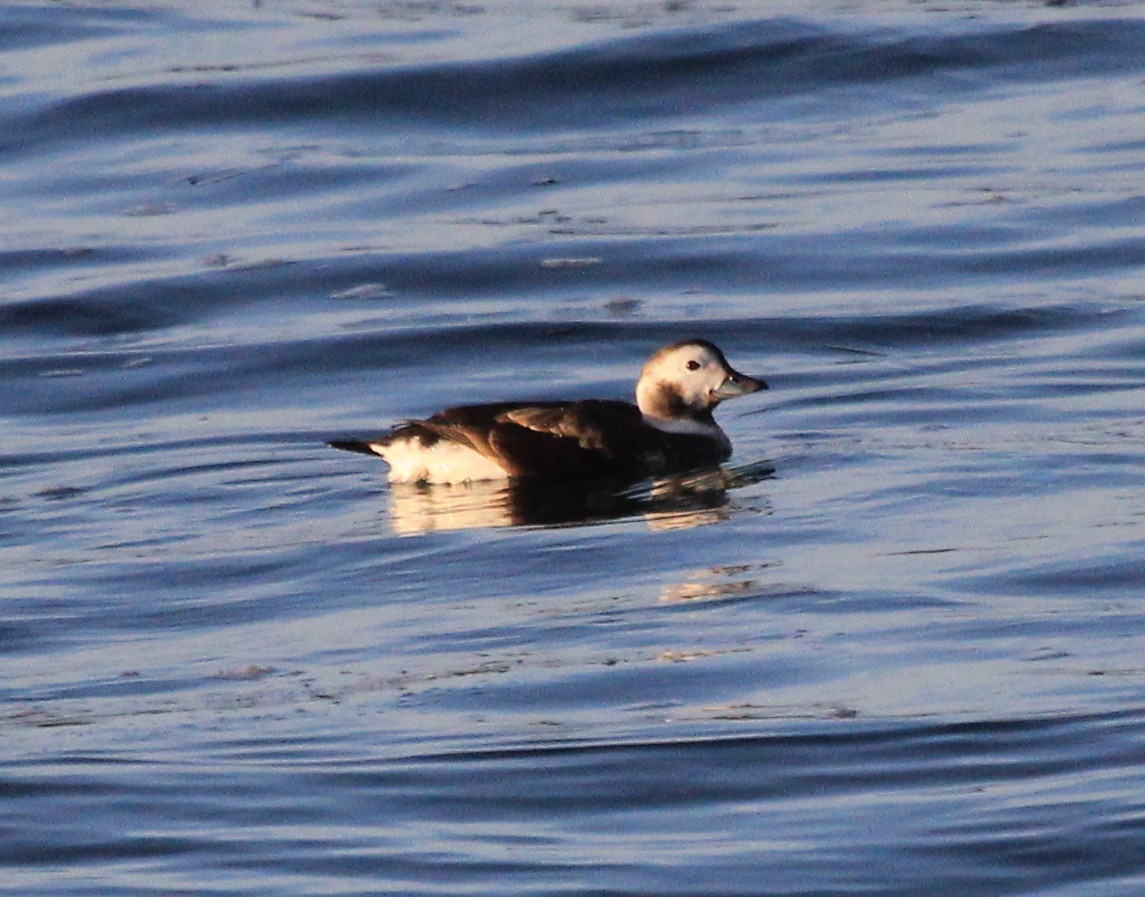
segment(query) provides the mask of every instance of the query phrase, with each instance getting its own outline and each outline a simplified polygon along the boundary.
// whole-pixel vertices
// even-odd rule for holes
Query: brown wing
[[[544,402],[524,405],[508,403],[451,408],[425,421],[414,422],[412,426],[441,438],[466,445],[498,462],[514,476],[567,476],[629,473],[644,470],[648,433],[638,409],[624,402],[586,401],[570,403]]]
[[[550,405],[525,406],[507,411],[500,416],[500,425],[494,428],[490,441],[504,460],[512,462],[519,475],[599,475],[639,473],[647,468],[649,430],[635,406],[623,402],[585,401],[558,406]]]
[[[428,447],[443,439],[468,447],[497,462],[510,476],[563,478],[579,476],[637,477],[718,464],[727,458],[728,450],[712,440],[697,436],[666,434],[646,425],[637,407],[624,402],[594,400],[578,402],[501,403],[450,408],[425,420],[410,421],[370,443],[338,443],[337,447],[374,453],[372,446],[385,445],[396,439],[416,439]]]

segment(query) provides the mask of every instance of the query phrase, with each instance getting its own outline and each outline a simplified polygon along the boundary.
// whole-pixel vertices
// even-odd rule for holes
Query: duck
[[[720,348],[704,339],[688,339],[658,348],[643,365],[635,390],[636,403],[604,399],[493,403],[452,407],[424,419],[408,420],[374,439],[330,441],[331,448],[378,456],[389,465],[388,480],[392,483],[435,485],[497,480],[528,480],[603,477],[634,479],[667,475],[721,464],[732,455],[732,443],[713,417],[713,410],[723,401],[769,388],[763,379],[743,374],[731,367]]]

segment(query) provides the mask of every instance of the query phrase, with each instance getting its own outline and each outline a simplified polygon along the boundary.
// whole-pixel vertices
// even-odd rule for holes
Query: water
[[[1139,895],[1145,885],[1145,607],[1142,603],[1145,475],[1145,7],[1138,3],[544,4],[494,0],[482,3],[0,5],[0,570],[1,892],[25,895],[430,894]],[[721,474],[626,491],[389,488],[381,464],[324,446],[453,403],[524,397],[627,396],[644,357],[659,344],[694,334],[718,342],[735,365],[773,387],[720,409],[736,453]]]

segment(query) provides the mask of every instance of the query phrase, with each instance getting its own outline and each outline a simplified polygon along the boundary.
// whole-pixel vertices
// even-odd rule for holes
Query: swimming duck
[[[660,348],[645,363],[636,387],[637,404],[612,400],[551,401],[485,404],[450,408],[423,420],[411,420],[370,441],[332,441],[331,447],[381,456],[390,467],[388,478],[391,483],[455,484],[474,481],[540,477],[567,478],[590,476],[644,477],[719,464],[731,456],[731,442],[711,414],[720,401],[768,388],[764,381],[741,374],[729,365],[720,349],[706,340],[687,340]]]

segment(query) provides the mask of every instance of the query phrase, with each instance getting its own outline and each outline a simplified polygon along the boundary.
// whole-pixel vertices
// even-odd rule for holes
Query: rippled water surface
[[[1145,888],[1145,11],[1141,3],[837,3],[221,2],[0,5],[0,731],[0,892],[28,895],[943,895],[1141,895]],[[628,488],[389,487],[382,463],[325,446],[449,404],[515,398],[628,397],[645,356],[660,344],[695,334],[719,343],[739,369],[766,377],[773,388],[720,409],[736,453],[723,470]]]

